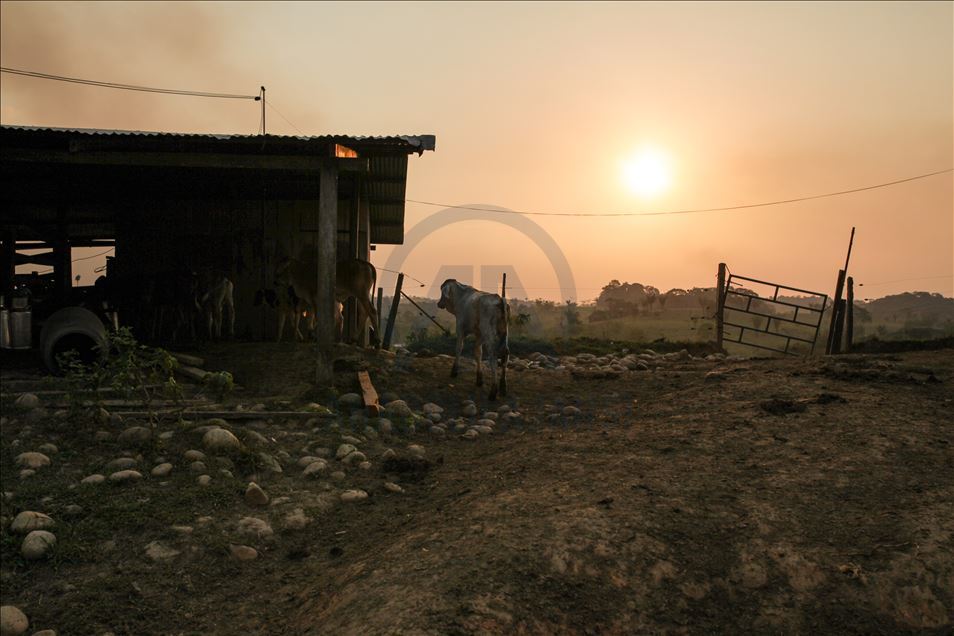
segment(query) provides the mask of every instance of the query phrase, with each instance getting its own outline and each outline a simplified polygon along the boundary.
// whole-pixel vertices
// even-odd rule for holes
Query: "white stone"
[[[17,534],[25,534],[35,530],[45,530],[55,526],[55,521],[50,517],[44,513],[32,511],[21,511],[14,519],[10,526],[10,532]]]
[[[170,463],[163,463],[154,467],[151,471],[151,475],[159,478],[165,477],[169,475],[173,469],[173,465]]]
[[[273,531],[271,527],[265,520],[254,517],[244,517],[238,521],[238,529],[239,533],[246,537],[260,539],[266,538],[273,535]]]
[[[311,521],[305,514],[302,508],[296,508],[285,516],[283,522],[283,528],[287,530],[300,530],[305,528]]]
[[[407,447],[407,449],[410,453],[415,455],[422,456],[425,454],[425,448],[422,446],[416,444],[412,444]]]
[[[120,470],[109,475],[109,481],[116,483],[120,483],[142,479],[142,474],[134,470]]]
[[[208,451],[215,452],[231,453],[240,451],[243,448],[241,442],[229,431],[222,428],[214,428],[207,431],[204,435],[202,441],[203,445]]]
[[[52,455],[58,453],[58,448],[55,444],[49,443],[45,443],[38,447],[38,451],[48,455]]]
[[[82,479],[80,483],[85,484],[99,484],[103,483],[106,479],[105,475],[98,474],[94,474],[86,477]]]
[[[134,468],[139,464],[136,459],[129,457],[121,457],[108,462],[104,467],[105,472],[113,472],[121,470],[126,470]]]
[[[48,556],[56,544],[56,537],[51,532],[44,530],[35,530],[27,534],[21,545],[21,554],[25,559],[32,560],[37,560]]]
[[[207,486],[211,484],[211,476],[207,475],[208,474],[203,474],[198,477],[196,481],[197,485],[202,486]]]
[[[250,482],[247,487],[244,497],[247,504],[253,506],[264,506],[268,504],[269,500],[269,496],[254,482]]]
[[[139,426],[135,426],[126,429],[119,434],[117,441],[125,446],[139,446],[148,442],[153,433],[147,428]]]
[[[242,561],[248,561],[256,559],[258,555],[258,552],[250,546],[230,544],[229,548],[232,556],[236,559]]]
[[[29,621],[25,614],[17,607],[10,605],[5,605],[0,608],[0,633],[3,636],[18,636],[26,632],[29,626]]]
[[[570,417],[580,415],[581,412],[580,409],[574,406],[565,406],[562,410],[562,415]]]
[[[340,497],[341,501],[345,503],[361,501],[367,498],[368,494],[363,490],[356,489],[352,490],[346,490],[341,493]]]
[[[467,417],[471,417],[476,416],[477,412],[477,407],[473,404],[467,404],[462,408],[461,412],[463,416]]]
[[[206,455],[202,451],[191,449],[186,451],[183,455],[184,459],[189,462],[199,461],[203,461],[206,459]]]
[[[440,414],[444,413],[444,409],[440,406],[434,403],[425,403],[422,407],[422,411],[425,415],[429,415],[433,413]]]
[[[385,404],[385,412],[392,417],[400,417],[404,418],[412,416],[411,410],[404,400],[395,400]]]
[[[25,410],[34,409],[40,406],[40,400],[35,394],[29,393],[24,393],[17,397],[14,403],[16,407]]]
[[[318,460],[313,462],[306,466],[302,473],[302,477],[317,477],[323,474],[327,470],[328,466],[327,461],[318,459]]]
[[[49,457],[42,453],[36,452],[25,452],[18,455],[15,460],[17,465],[18,466],[31,469],[38,469],[42,467],[50,465],[51,461]]]
[[[404,489],[399,485],[395,483],[391,482],[385,482],[383,485],[384,489],[392,493],[403,493]]]
[[[464,432],[461,437],[468,440],[474,440],[479,436],[479,432],[472,428]]]
[[[155,561],[163,561],[171,559],[179,555],[180,551],[164,545],[156,540],[146,545],[145,550],[146,556]]]
[[[357,451],[357,448],[351,444],[346,443],[339,446],[336,452],[336,458],[340,460]]]

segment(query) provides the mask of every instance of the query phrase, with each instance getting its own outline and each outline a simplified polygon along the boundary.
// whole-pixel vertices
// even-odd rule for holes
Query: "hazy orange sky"
[[[526,211],[617,212],[724,206],[798,197],[884,182],[954,166],[954,7],[952,3],[485,3],[1,3],[0,57],[4,66],[112,82],[254,94],[262,83],[276,108],[305,134],[437,134],[437,152],[411,158],[407,198],[456,204],[490,204]],[[954,295],[954,192],[951,173],[886,189],[784,206],[699,215],[592,219],[532,217],[559,243],[573,270],[581,299],[592,298],[610,278],[670,288],[712,285],[719,260],[738,273],[831,293],[852,225],[858,226],[850,273],[864,286],[855,296],[871,297],[915,289]],[[3,75],[0,87],[0,120],[6,124],[199,132],[256,133],[259,117],[258,104],[126,92]],[[521,234],[494,222],[468,221],[439,230],[419,245],[402,269],[430,284],[442,265],[512,265],[530,296],[560,299],[557,278],[540,250]],[[648,202],[632,195],[621,179],[622,162],[647,143],[667,153],[673,161],[672,188]],[[439,209],[408,203],[407,228]],[[297,131],[269,110],[269,132],[293,134]],[[372,259],[381,266],[392,248],[381,246]],[[393,285],[393,274],[381,275],[384,286]]]

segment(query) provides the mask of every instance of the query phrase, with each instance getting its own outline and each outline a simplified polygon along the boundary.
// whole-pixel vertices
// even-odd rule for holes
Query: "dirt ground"
[[[379,392],[395,394],[417,412],[426,401],[443,406],[445,420],[459,416],[467,398],[476,401],[479,414],[506,404],[522,416],[470,441],[449,427],[446,436],[433,435],[420,420],[413,434],[397,420],[392,434],[361,434],[376,421],[342,415],[316,421],[267,419],[240,425],[259,432],[285,468],[281,475],[232,463],[233,480],[214,472],[211,486],[199,487],[180,454],[200,444],[183,423],[168,423],[174,437],[134,453],[146,476],[134,485],[75,485],[124,450],[115,440],[94,441],[94,431],[111,426],[16,412],[3,400],[2,602],[23,608],[34,629],[51,628],[65,634],[703,634],[715,633],[862,634],[951,633],[954,591],[954,355],[946,351],[820,359],[683,360],[603,379],[577,379],[564,369],[510,370],[510,397],[490,404],[474,386],[472,365],[451,381],[448,358],[356,355],[340,364],[339,392],[355,390],[354,369],[368,367]],[[312,347],[239,343],[202,350],[208,370],[229,369],[242,387],[228,402],[296,410],[312,399],[335,409],[333,397],[310,390]],[[344,481],[302,479],[296,461],[317,446],[335,448],[344,433],[360,436],[371,468],[343,467]],[[56,520],[57,547],[51,560],[25,561],[7,525],[22,510],[44,511]],[[51,465],[22,480],[13,458],[47,441],[60,447]],[[234,522],[248,515],[267,519],[277,532],[256,542],[237,540]],[[257,510],[242,500],[251,471],[273,503]],[[281,526],[283,513],[300,507],[312,521],[302,530]],[[161,561],[145,557],[143,548],[155,540],[179,553]],[[229,544],[252,544],[260,555],[250,562],[231,558]],[[158,458],[177,465],[164,484],[148,474]],[[357,503],[339,503],[339,491],[359,487],[370,495]],[[409,444],[424,446],[424,461],[410,461]],[[383,448],[394,448],[400,461],[382,461]],[[384,481],[398,482],[404,493],[383,490]],[[559,415],[565,405],[579,408],[578,416]],[[70,503],[83,511],[66,515]]]

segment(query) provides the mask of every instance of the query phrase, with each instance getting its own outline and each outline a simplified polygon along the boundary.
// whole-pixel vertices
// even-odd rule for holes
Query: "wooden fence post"
[[[845,270],[839,270],[836,286],[835,295],[832,304],[832,312],[829,329],[826,348],[826,354],[833,354],[836,340],[836,331],[839,311],[842,298],[842,293],[845,281]]]
[[[726,276],[726,270],[727,268],[725,263],[719,263],[717,278],[717,300],[716,329],[717,347],[720,352],[724,352],[723,342],[724,320],[724,309]]]
[[[388,320],[385,331],[382,347],[386,350],[390,348],[393,331],[401,295],[404,277],[404,273],[399,273],[396,284],[395,289],[390,308]]]
[[[853,288],[853,277],[847,277],[846,294],[845,341],[845,349],[846,353],[850,353],[852,349],[853,339],[853,305],[854,301]]]

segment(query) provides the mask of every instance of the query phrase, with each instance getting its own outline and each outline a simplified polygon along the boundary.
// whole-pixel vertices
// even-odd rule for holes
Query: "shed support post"
[[[13,289],[15,277],[15,265],[16,243],[14,230],[10,229],[3,232],[2,239],[2,254],[0,254],[0,294],[6,296],[6,302],[9,306],[9,295]]]
[[[335,294],[338,197],[337,170],[336,166],[322,166],[320,172],[318,211],[317,256],[317,292],[316,296],[317,358],[316,382],[319,387],[333,387],[333,367],[335,332]]]
[[[370,207],[363,179],[359,179],[358,188],[360,196],[358,203],[358,242],[357,258],[370,262]],[[378,328],[370,322],[370,316],[367,316],[364,325],[359,325],[357,334],[358,344],[363,347],[367,347],[369,340],[369,328]],[[368,293],[372,295],[370,299],[373,304],[374,287]]]

